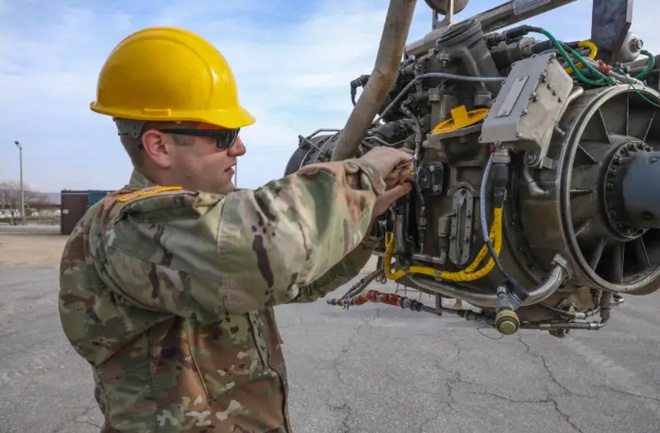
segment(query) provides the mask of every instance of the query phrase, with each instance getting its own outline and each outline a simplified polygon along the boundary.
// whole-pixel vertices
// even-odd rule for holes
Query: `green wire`
[[[642,50],[641,53],[649,57],[649,64],[647,68],[642,72],[639,74],[635,76],[636,77],[634,78],[641,79],[647,76],[650,71],[652,70],[655,65],[655,56],[654,56],[649,52],[645,50]]]
[[[637,94],[644,100],[651,105],[657,108],[660,108],[660,105],[657,104],[646,97],[635,87],[628,74],[626,74],[619,70],[618,72],[623,73],[630,86],[635,92]]]
[[[579,54],[573,49],[569,47],[569,49],[575,58],[579,60],[589,71],[596,75],[600,79],[593,80],[585,76],[576,66],[562,45],[551,33],[546,30],[538,27],[535,31],[536,31],[545,35],[553,44],[571,67],[571,68],[577,76],[579,80],[587,84],[596,86],[612,84],[616,82],[610,77],[608,77],[596,69],[591,65]]]

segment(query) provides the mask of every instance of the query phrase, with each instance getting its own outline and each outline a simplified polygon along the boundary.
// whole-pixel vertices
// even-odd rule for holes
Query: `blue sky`
[[[27,183],[39,191],[57,192],[63,189],[115,189],[125,184],[131,172],[130,162],[119,142],[111,118],[90,112],[89,104],[94,98],[98,73],[107,55],[119,41],[132,32],[154,25],[179,26],[198,33],[212,42],[230,62],[238,83],[241,103],[257,118],[257,123],[241,132],[249,152],[239,161],[239,187],[255,188],[282,175],[289,157],[296,147],[298,135],[307,135],[320,128],[342,128],[352,109],[349,92],[349,82],[360,75],[371,73],[389,0],[190,0],[183,2],[164,0],[85,0],[0,0],[0,180],[18,180],[18,151],[13,144],[16,139],[24,144],[24,176]],[[527,22],[545,27],[561,39],[573,40],[590,37],[591,0],[580,0]],[[650,12],[652,0],[636,0],[633,29],[644,38],[647,50],[660,51],[660,41]],[[418,0],[414,21],[408,38],[409,42],[423,37],[430,29],[431,11],[423,0]],[[493,0],[473,0],[457,18],[465,18],[502,2]]]

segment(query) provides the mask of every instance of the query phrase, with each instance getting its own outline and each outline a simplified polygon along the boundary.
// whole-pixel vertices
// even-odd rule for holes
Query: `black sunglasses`
[[[166,128],[157,130],[164,133],[178,134],[182,135],[210,137],[216,139],[216,146],[220,149],[226,150],[230,148],[235,144],[241,128],[233,129],[220,129],[206,130],[182,128]]]

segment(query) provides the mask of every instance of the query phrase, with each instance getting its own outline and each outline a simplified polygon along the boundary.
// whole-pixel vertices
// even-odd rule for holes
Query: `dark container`
[[[101,190],[90,190],[88,196],[88,207],[90,207],[96,203],[100,201],[111,191]]]
[[[78,222],[83,216],[88,208],[89,196],[89,191],[62,190],[61,193],[61,235],[70,235]]]

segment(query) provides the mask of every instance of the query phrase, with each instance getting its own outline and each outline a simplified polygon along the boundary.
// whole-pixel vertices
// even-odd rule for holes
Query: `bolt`
[[[558,99],[559,104],[560,103],[564,101],[563,100],[560,96]]]
[[[439,186],[437,185],[433,185],[433,189],[432,187],[433,192],[437,192],[439,190]]]
[[[651,146],[647,145],[645,145],[644,150],[649,152],[653,150],[653,148]]]
[[[533,94],[532,92],[531,99],[534,103],[535,102],[538,100],[537,94],[535,91]]]
[[[434,165],[430,165],[429,167],[429,171],[432,172],[435,170],[435,166]]]
[[[525,158],[526,162],[529,164],[535,163],[537,159],[537,155],[533,153],[528,153]]]
[[[642,49],[644,45],[642,40],[637,38],[630,40],[630,47],[632,51],[640,50]]]
[[[521,136],[522,136],[520,132],[516,132],[516,138],[521,138]]]
[[[632,150],[634,150],[636,148],[636,144],[631,142],[627,144],[627,149]]]
[[[522,116],[524,116],[528,114],[528,110],[527,109],[523,109],[523,111],[521,113]]]
[[[550,82],[549,84],[548,82],[547,87],[549,90],[552,90],[553,88]]]
[[[557,94],[557,93],[554,89],[552,92],[553,97],[554,96],[558,95]]]

